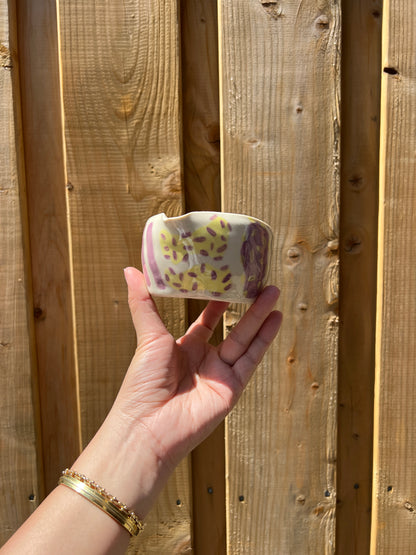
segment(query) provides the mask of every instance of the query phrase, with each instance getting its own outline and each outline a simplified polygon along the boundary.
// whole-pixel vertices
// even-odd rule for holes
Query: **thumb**
[[[159,315],[155,304],[147,290],[143,274],[135,268],[131,267],[124,268],[124,274],[128,289],[128,302],[134,326],[136,331],[138,344],[145,336],[154,335],[158,335],[168,333]]]

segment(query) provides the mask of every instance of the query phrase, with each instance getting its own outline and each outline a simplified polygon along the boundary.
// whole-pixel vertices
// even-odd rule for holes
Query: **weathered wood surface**
[[[416,279],[413,271],[415,220],[416,8],[411,0],[365,0],[361,2],[220,0],[218,21],[213,0],[194,2],[129,0],[104,6],[79,0],[0,2],[1,65],[0,70],[0,283],[1,480],[0,543],[29,515],[60,470],[93,435],[112,403],[136,344],[129,315],[122,269],[128,265],[140,266],[141,231],[148,216],[164,210],[169,216],[188,210],[219,209],[249,213],[270,222],[276,235],[270,281],[280,286],[284,323],[279,337],[226,425],[226,447],[223,426],[194,453],[192,459],[183,462],[147,520],[146,532],[130,544],[129,553],[225,553],[275,553],[334,553],[336,543],[338,553],[413,553],[416,540],[414,478],[415,413],[414,346]],[[201,308],[201,303],[160,300],[159,305],[168,327],[178,336]],[[377,305],[375,301],[376,204],[378,180],[381,187],[378,254]],[[339,117],[341,6],[343,11],[342,111]],[[338,222],[340,206],[340,324],[338,331]],[[226,331],[238,320],[240,308],[232,306],[226,315]],[[383,56],[380,64],[380,29],[383,3]],[[381,67],[382,73],[381,131],[378,118]],[[219,128],[222,141],[222,176],[219,172]],[[381,133],[381,163],[378,177],[378,140]],[[217,31],[221,48],[218,76]],[[374,422],[374,469],[371,442]],[[373,420],[372,391],[376,392]],[[36,447],[43,434],[42,451]]]
[[[336,545],[338,554],[368,554],[370,542],[372,471],[374,372],[375,303],[376,295],[379,139],[382,1],[367,0],[360,2],[345,2],[342,17],[342,34],[344,47],[342,52],[341,133],[341,207],[340,230],[340,336],[338,376],[339,387],[337,481]]]
[[[260,217],[271,224],[275,232],[270,280],[281,287],[282,295],[279,305],[285,316],[279,340],[268,354],[238,406],[228,419],[226,452],[227,468],[228,553],[333,553],[335,548],[335,490],[338,306],[339,132],[339,81],[340,7],[338,3],[310,1],[281,3],[243,0],[239,2],[221,0],[219,16],[221,87],[223,209]],[[233,315],[230,311],[227,322],[232,325]]]
[[[204,0],[197,2],[181,2],[181,9],[183,138],[184,183],[186,210],[221,210],[219,127],[217,0]],[[193,550],[200,555],[224,554],[226,545],[225,500],[225,477],[224,426],[222,423],[211,436],[192,452],[193,545]],[[193,321],[199,314],[205,305],[204,301],[188,300],[188,321]],[[219,342],[222,338],[222,330],[220,325],[213,340]]]
[[[0,0],[0,126],[1,132],[0,145],[0,341],[0,496],[2,501],[0,507],[0,546],[4,543],[25,518],[29,516],[36,506],[42,493],[40,462],[37,458],[36,433],[37,410],[36,393],[36,376],[31,374],[34,367],[33,332],[31,308],[30,279],[27,269],[27,248],[26,209],[24,195],[24,173],[21,136],[21,122],[16,39],[16,16],[11,2]]]
[[[139,0],[102,5],[81,1],[59,0],[59,12],[67,182],[72,261],[76,343],[83,445],[87,442],[104,418],[115,396],[135,348],[135,336],[128,311],[123,269],[127,265],[139,266],[142,229],[148,217],[163,210],[170,216],[182,212],[179,80],[180,76],[179,23],[176,1],[150,2]],[[179,468],[147,521],[146,532],[131,545],[130,552],[145,553],[176,553],[190,545],[190,496],[188,464],[186,460]],[[165,322],[176,336],[184,331],[185,305],[174,300],[162,300],[160,306]]]
[[[30,253],[35,321],[35,331],[42,430],[42,447],[46,494],[55,487],[61,471],[71,465],[80,452],[79,411],[77,394],[71,295],[69,245],[66,212],[66,195],[62,138],[61,105],[56,8],[56,0],[37,2],[29,0],[19,0],[18,5],[19,54],[21,82],[23,130],[29,223]]]
[[[184,179],[185,185],[185,200],[187,210],[221,210],[219,97],[217,4],[216,0],[205,0],[198,2],[181,2],[182,84]]]
[[[416,325],[416,274],[414,270],[416,221],[415,215],[416,197],[415,182],[416,178],[416,4],[411,0],[389,0],[384,7],[382,64],[383,70],[381,109],[379,253],[376,342],[376,377],[373,517],[371,552],[379,554],[414,553],[416,542],[416,483],[415,479],[416,413],[416,376],[415,371],[416,349],[415,335]]]

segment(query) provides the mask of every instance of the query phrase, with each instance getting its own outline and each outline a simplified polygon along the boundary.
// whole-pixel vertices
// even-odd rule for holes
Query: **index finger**
[[[244,354],[261,327],[269,315],[273,310],[275,304],[280,294],[279,288],[273,286],[267,286],[237,324],[231,331],[219,348],[219,356],[227,364],[232,365]]]

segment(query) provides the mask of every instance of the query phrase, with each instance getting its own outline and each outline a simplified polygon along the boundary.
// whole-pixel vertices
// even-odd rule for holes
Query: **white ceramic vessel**
[[[153,295],[160,296],[214,299],[235,302],[252,302],[263,288],[267,279],[272,242],[272,230],[267,224],[257,219],[246,215],[207,211],[189,213],[178,217],[169,218],[163,213],[151,217],[146,223],[143,234],[142,249],[142,266],[149,292]]]

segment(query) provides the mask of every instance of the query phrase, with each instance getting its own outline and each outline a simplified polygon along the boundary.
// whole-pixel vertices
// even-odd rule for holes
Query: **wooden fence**
[[[416,340],[416,241],[416,5],[413,0],[133,0],[100,3],[78,0],[0,0],[0,129],[0,494],[0,546],[34,509],[97,429],[112,403],[135,346],[122,269],[128,265],[140,266],[140,235],[147,217],[163,211],[171,215],[202,208],[248,213],[268,221],[275,231],[271,281],[281,286],[282,331],[228,421],[179,466],[147,521],[146,531],[131,543],[128,553],[271,554],[375,553],[388,555],[414,553],[416,542]],[[169,328],[178,336],[200,308],[199,302],[157,301]],[[225,332],[237,320],[241,308],[232,305],[225,318]]]

